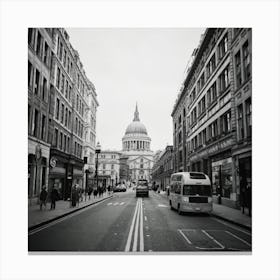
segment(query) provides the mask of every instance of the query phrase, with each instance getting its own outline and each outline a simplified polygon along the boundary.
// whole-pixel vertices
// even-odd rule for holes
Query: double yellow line
[[[130,229],[128,237],[125,248],[125,252],[130,252],[130,251],[134,252],[138,251],[143,252],[144,250],[143,226],[143,209],[142,198],[138,198],[137,201]],[[133,243],[132,240],[132,234],[133,236]],[[139,243],[138,244],[138,239],[139,239]],[[138,237],[139,234],[139,238]]]

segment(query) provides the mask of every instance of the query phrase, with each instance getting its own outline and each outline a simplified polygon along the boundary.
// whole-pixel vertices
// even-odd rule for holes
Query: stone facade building
[[[164,151],[161,151],[155,161],[152,173],[152,178],[153,184],[160,187],[160,189],[165,191],[167,186],[170,186],[170,179],[173,172],[174,172],[173,167],[173,146],[171,145],[167,145]]]
[[[29,136],[28,147],[29,151],[28,160],[29,176],[28,174],[29,197],[37,197],[44,184],[50,192],[53,187],[58,189],[60,198],[66,199],[70,198],[71,188],[74,184],[84,185],[84,155],[89,155],[89,159],[94,164],[93,154],[95,143],[95,133],[96,109],[98,105],[94,86],[87,78],[77,51],[72,47],[66,30],[62,28],[29,28],[28,33],[28,105],[28,128]],[[88,121],[87,115],[89,110],[94,121],[92,125]],[[86,132],[92,132],[94,137],[85,140]]]
[[[98,163],[98,178],[99,186],[102,187],[108,187],[109,185],[114,186],[119,182],[120,172],[120,159],[121,153],[117,151],[105,150],[100,152]]]
[[[241,173],[246,178],[247,182],[251,181],[251,58],[252,48],[251,29],[217,28],[208,28],[201,38],[200,44],[193,54],[192,64],[189,68],[181,91],[172,112],[173,124],[174,164],[174,172],[187,170],[204,172],[211,177],[214,194],[221,197],[221,203],[233,207],[240,207],[240,189]]]
[[[49,128],[49,123],[52,122],[52,115],[50,112],[50,106],[51,98],[50,94],[51,76],[51,66],[53,42],[52,41],[52,34],[50,29],[38,28],[29,28],[28,31],[28,195],[30,202],[38,200],[36,199],[41,190],[42,186],[48,187],[49,165],[49,159],[51,138],[51,134]]]

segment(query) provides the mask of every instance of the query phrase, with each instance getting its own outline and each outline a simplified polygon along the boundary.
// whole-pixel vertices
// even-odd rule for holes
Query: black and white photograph
[[[34,279],[167,280],[245,280],[280,280],[280,217],[280,172],[280,98],[279,94],[280,46],[280,2],[273,0],[220,1],[162,0],[143,1],[109,0],[56,1],[0,0],[0,75],[0,149],[0,280]]]
[[[144,252],[149,253],[161,252],[224,251],[252,252],[252,246],[252,119],[252,28],[158,29],[100,29],[28,28],[28,251],[41,251]],[[72,35],[80,48],[79,50],[71,40]]]

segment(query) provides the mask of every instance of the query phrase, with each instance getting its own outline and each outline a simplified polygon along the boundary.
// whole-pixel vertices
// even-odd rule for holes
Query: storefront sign
[[[50,165],[52,168],[56,167],[57,159],[54,157],[53,156],[50,160]]]

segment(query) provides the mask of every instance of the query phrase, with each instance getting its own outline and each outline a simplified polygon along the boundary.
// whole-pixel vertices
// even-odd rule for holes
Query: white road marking
[[[112,204],[115,206],[119,204],[117,201],[116,203]]]
[[[178,230],[185,240],[190,244],[192,244],[192,242],[188,239],[187,235],[186,237],[185,235],[181,229],[178,229]]]
[[[213,219],[218,222],[222,224],[230,227],[236,230],[246,234],[250,236],[251,236],[251,233],[245,231],[238,228],[237,227],[230,224],[226,222],[224,222],[216,218],[212,217],[210,218]]]
[[[145,221],[147,221],[147,217],[146,216],[144,217]]]
[[[120,205],[123,205],[124,203],[125,202],[121,202]]]
[[[168,205],[162,204],[158,204],[158,207],[170,207]]]
[[[106,205],[112,205],[114,203],[109,203]]]
[[[130,229],[127,241],[125,249],[126,252],[128,252],[130,248],[131,240],[133,230],[135,221],[135,218],[138,211],[138,203],[139,205],[138,199],[136,205],[135,210],[132,221],[130,228]]]
[[[221,250],[222,249],[226,248],[220,243],[212,236],[204,230],[200,230],[211,239],[219,246],[220,246]]]
[[[143,207],[142,209],[143,205],[141,202],[141,204],[140,211],[141,209],[140,218],[140,252],[143,252],[144,250],[144,245],[143,230]],[[141,200],[142,202],[142,197]]]
[[[250,247],[251,247],[251,244],[239,237],[232,233],[228,231],[224,231],[231,235],[237,239],[241,241]]]
[[[140,212],[141,203],[142,202],[138,203],[138,208],[136,220],[134,235],[133,248],[134,253],[137,249],[138,235],[139,220]]]

